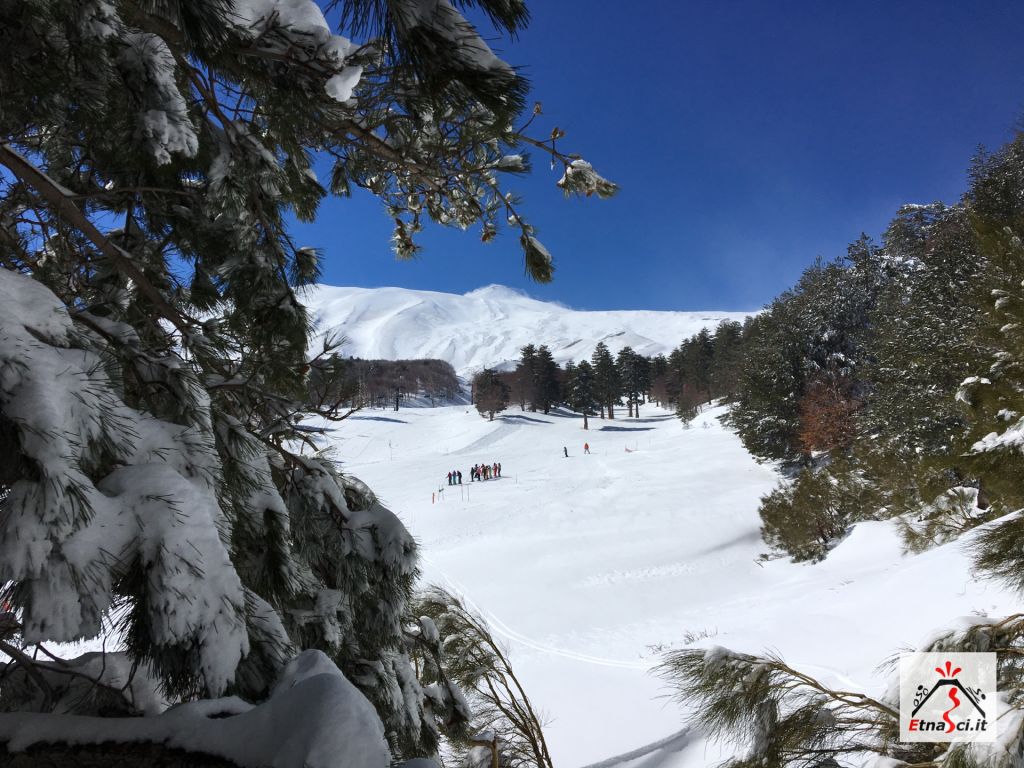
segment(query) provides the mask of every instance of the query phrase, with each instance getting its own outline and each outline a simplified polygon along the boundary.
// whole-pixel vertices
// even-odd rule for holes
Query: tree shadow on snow
[[[522,414],[503,414],[500,418],[506,421],[510,420],[523,421],[541,424],[552,424],[553,422],[547,420],[524,415]]]
[[[610,426],[607,425],[600,427],[599,431],[632,432],[637,431],[652,431],[654,427],[630,427]]]
[[[691,556],[696,558],[718,553],[736,547],[744,545],[757,543],[762,541],[762,536],[759,529],[753,529],[742,533],[733,538],[723,541],[695,553]]]
[[[384,422],[405,424],[409,422],[404,420],[391,417],[377,416],[351,416],[352,420],[370,420]]]

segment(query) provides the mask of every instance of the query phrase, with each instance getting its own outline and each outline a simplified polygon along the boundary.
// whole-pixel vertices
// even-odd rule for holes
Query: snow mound
[[[20,752],[36,744],[160,743],[170,747],[222,757],[246,768],[384,768],[391,763],[382,725],[371,704],[321,651],[307,650],[296,657],[286,667],[268,702],[255,707],[235,697],[185,703],[154,717],[108,718],[30,713],[0,714],[0,741],[12,752]]]

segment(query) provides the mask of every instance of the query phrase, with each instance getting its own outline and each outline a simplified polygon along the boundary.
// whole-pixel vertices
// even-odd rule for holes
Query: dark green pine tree
[[[595,379],[595,391],[599,402],[601,418],[605,418],[606,412],[609,419],[614,419],[614,406],[620,402],[621,387],[617,368],[613,357],[604,342],[599,342],[596,346],[591,358]]]
[[[718,325],[712,337],[712,350],[709,380],[709,393],[714,398],[722,398],[728,403],[734,399],[743,366],[744,348],[743,343],[744,333],[742,324],[735,321],[725,320]]]
[[[618,354],[616,358],[616,364],[622,393],[626,399],[629,417],[639,417],[639,407],[650,386],[650,366],[648,360],[634,351],[631,347],[625,346]]]
[[[784,294],[753,320],[750,328],[743,370],[739,383],[736,401],[728,416],[729,423],[734,426],[749,451],[758,457],[791,460],[799,457],[799,401],[805,385],[804,361],[799,336],[793,332],[788,296]]]
[[[955,397],[962,381],[982,369],[985,353],[979,334],[988,314],[977,307],[976,288],[985,265],[967,207],[938,204],[903,207],[886,232],[884,246],[890,273],[870,317],[871,331],[867,345],[865,406],[857,416],[858,431],[866,437],[857,447],[858,458],[875,479],[893,512],[916,510],[948,488],[969,482],[957,458],[964,448],[949,438],[966,430],[966,415]]]
[[[696,334],[685,347],[685,353],[690,377],[697,391],[706,402],[710,403],[712,396],[712,380],[715,351],[714,343],[711,334],[705,326]]]
[[[472,381],[472,387],[474,404],[481,415],[486,415],[492,422],[496,414],[506,409],[509,401],[509,387],[493,369],[485,369],[479,373],[475,375]]]
[[[864,395],[870,314],[877,299],[884,259],[876,247],[864,238],[851,246],[848,258],[827,263],[819,261],[806,270],[795,287],[783,293],[752,322],[745,345],[745,360],[735,403],[728,417],[750,451],[759,457],[800,462],[821,447],[806,441],[808,417],[819,417],[822,407],[851,415]]]
[[[535,407],[540,408],[545,415],[550,412],[551,407],[560,401],[559,367],[554,360],[550,351],[546,345],[541,345],[536,351],[533,375],[533,390]]]
[[[994,155],[980,157],[972,172],[974,182],[967,200],[982,262],[981,277],[976,288],[968,293],[977,312],[978,340],[985,356],[972,374],[964,379],[956,396],[968,419],[968,428],[962,439],[954,443],[958,449],[957,465],[978,483],[983,503],[992,503],[996,515],[1024,507],[1024,459],[1020,450],[1020,436],[1024,428],[1024,304],[1022,293],[1024,279],[1024,133]],[[1024,589],[1020,571],[1024,558],[1020,555],[1024,531],[1019,515],[985,532],[975,550],[982,568]]]
[[[668,396],[667,389],[669,366],[667,358],[663,353],[650,358],[650,377],[651,381],[650,390],[650,396],[653,401],[664,407],[668,402]]]
[[[583,429],[589,429],[588,417],[594,415],[598,408],[598,399],[596,391],[596,376],[592,366],[587,360],[582,360],[578,365],[566,364],[566,401],[571,409],[583,415]]]
[[[334,35],[314,2],[230,2],[226,0],[25,0],[0,4],[0,588],[0,601],[14,608],[16,643],[65,642],[96,635],[117,615],[125,640],[123,668],[145,669],[171,698],[192,699],[234,693],[256,703],[268,696],[288,661],[307,648],[323,652],[373,703],[395,759],[436,754],[441,733],[460,718],[457,696],[447,689],[424,690],[409,657],[409,605],[418,570],[415,540],[364,484],[339,472],[310,422],[345,418],[337,400],[316,400],[310,392],[334,392],[331,343],[311,349],[312,321],[300,292],[319,278],[320,255],[292,240],[287,221],[313,219],[323,198],[362,189],[378,198],[394,223],[393,245],[400,258],[415,254],[417,234],[427,222],[478,229],[486,242],[507,222],[518,233],[528,274],[541,282],[552,278],[552,260],[516,207],[506,182],[526,170],[525,147],[544,152],[565,169],[560,186],[572,194],[605,196],[615,189],[582,160],[522,131],[537,118],[523,113],[527,81],[496,56],[459,10],[475,11],[510,35],[523,29],[528,13],[520,0],[437,3],[433,15],[417,0],[339,2],[342,30],[358,42]],[[104,712],[133,709],[120,690],[103,697]],[[20,699],[17,708],[63,706],[38,696]]]
[[[538,398],[536,390],[536,371],[537,367],[536,360],[537,350],[533,344],[528,344],[520,350],[520,357],[513,375],[513,385],[514,395],[519,402],[521,410],[525,410],[528,403],[531,411],[536,411]]]

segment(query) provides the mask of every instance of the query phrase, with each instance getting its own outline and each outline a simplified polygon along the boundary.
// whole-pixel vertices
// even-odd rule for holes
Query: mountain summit
[[[392,287],[378,288],[337,287],[321,285],[309,290],[305,298],[322,332],[338,330],[348,339],[342,354],[369,359],[439,358],[450,362],[459,374],[465,377],[485,367],[511,368],[524,344],[547,345],[558,363],[589,358],[598,342],[604,341],[613,353],[628,345],[645,356],[666,353],[705,326],[711,330],[725,319],[741,321],[750,313],[718,311],[592,311],[574,310],[552,302],[539,301],[507,286],[489,285],[461,295]]]

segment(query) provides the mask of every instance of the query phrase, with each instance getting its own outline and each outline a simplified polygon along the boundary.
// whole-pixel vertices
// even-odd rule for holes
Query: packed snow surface
[[[1020,608],[1018,598],[993,584],[973,580],[960,542],[917,555],[904,555],[891,523],[860,523],[821,565],[796,565],[784,560],[757,562],[765,548],[759,536],[758,500],[779,480],[773,467],[756,463],[718,419],[724,409],[708,409],[686,430],[670,413],[645,405],[639,419],[593,420],[585,433],[578,415],[521,412],[517,405],[490,423],[466,405],[441,408],[359,412],[339,427],[333,442],[346,470],[366,481],[399,515],[422,545],[424,581],[439,583],[464,595],[509,645],[512,662],[532,699],[550,720],[546,731],[555,764],[568,768],[600,763],[608,768],[683,768],[717,765],[723,753],[686,727],[685,716],[650,671],[665,648],[722,646],[754,653],[770,650],[829,684],[881,694],[888,681],[876,668],[896,651],[915,648],[936,630],[967,614],[1003,614]],[[469,484],[469,468],[479,462],[502,462],[502,479]],[[447,487],[446,473],[454,468],[463,471],[463,487]]]
[[[468,376],[486,367],[509,368],[519,357],[522,346],[546,344],[560,365],[570,360],[589,359],[597,343],[604,340],[613,354],[627,345],[645,356],[668,352],[705,326],[712,331],[724,319],[741,321],[750,313],[711,311],[581,311],[534,299],[507,287],[492,285],[463,295],[398,288],[362,288],[317,286],[304,297],[323,332],[339,331],[348,339],[343,354],[368,359],[438,358],[450,362],[460,375]]]

